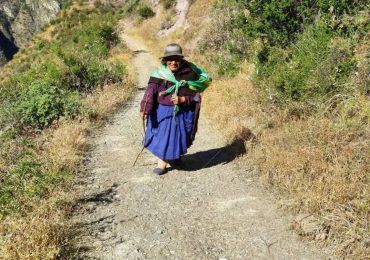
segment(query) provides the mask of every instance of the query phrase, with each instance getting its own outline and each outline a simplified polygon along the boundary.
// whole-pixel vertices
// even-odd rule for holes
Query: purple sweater
[[[149,80],[148,85],[144,94],[142,101],[141,100],[140,112],[145,112],[149,115],[155,107],[156,104],[169,105],[174,105],[171,99],[171,94],[165,95],[159,95],[158,93],[164,91],[174,84],[174,83],[161,79],[151,77]],[[186,101],[179,106],[193,106],[195,102],[200,102],[200,95],[195,91],[191,90],[187,87],[183,87],[179,89],[178,96],[184,96]],[[184,63],[179,70],[174,73],[175,78],[178,80],[197,80],[198,76],[190,67],[185,60]]]

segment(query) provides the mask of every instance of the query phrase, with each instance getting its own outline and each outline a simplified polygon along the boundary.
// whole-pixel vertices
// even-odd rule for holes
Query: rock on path
[[[180,170],[170,170],[167,175],[157,176],[151,172],[156,163],[156,159],[146,151],[141,156],[136,166],[132,167],[133,161],[141,148],[142,126],[138,114],[138,106],[151,71],[159,62],[141,44],[125,36],[126,43],[135,53],[133,64],[137,70],[138,88],[136,96],[99,131],[92,138],[92,149],[87,160],[87,174],[77,189],[82,191],[79,209],[75,217],[83,226],[86,233],[78,240],[81,247],[80,259],[275,259],[326,259],[323,255],[312,249],[310,245],[299,241],[299,238],[287,229],[287,223],[277,209],[272,197],[262,189],[255,175],[239,165],[232,151],[226,147],[220,136],[212,129],[202,114],[200,120],[200,128],[193,146],[184,160],[187,168]]]

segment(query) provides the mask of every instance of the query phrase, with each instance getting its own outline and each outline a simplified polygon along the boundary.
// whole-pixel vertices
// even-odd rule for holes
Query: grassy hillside
[[[249,144],[248,162],[256,166],[266,184],[290,200],[286,206],[297,212],[315,214],[320,224],[315,232],[305,233],[299,225],[295,226],[302,235],[327,242],[334,246],[338,254],[358,259],[369,255],[369,248],[366,244],[369,238],[370,200],[369,163],[370,111],[369,92],[370,80],[369,33],[370,25],[368,1],[315,1],[308,3],[287,0],[283,1],[220,1],[216,2],[214,21],[200,45],[201,53],[208,52],[207,61],[215,65],[218,75],[223,79],[222,88],[213,92],[209,98],[213,117],[218,114],[223,118],[216,121],[223,127],[233,120],[236,134],[241,127],[251,128],[256,136],[255,142]],[[223,104],[221,111],[217,111],[216,103]],[[249,81],[244,77],[249,73]]]
[[[0,177],[1,181],[0,200],[0,255],[6,259],[50,259],[67,254],[70,247],[68,239],[73,233],[67,219],[73,196],[70,189],[78,162],[86,146],[86,135],[91,128],[112,111],[130,95],[132,86],[127,65],[129,55],[125,46],[120,40],[117,29],[117,24],[123,13],[122,8],[97,1],[70,2],[51,25],[35,37],[29,45],[18,53],[0,72]]]

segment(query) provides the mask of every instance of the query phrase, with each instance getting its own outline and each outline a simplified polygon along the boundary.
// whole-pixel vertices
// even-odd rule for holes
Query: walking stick
[[[144,150],[145,149],[146,137],[146,133],[145,124],[146,122],[144,118],[143,117],[142,123],[143,121],[143,127],[144,135],[143,146],[139,153],[138,153],[134,162],[132,166],[133,167],[135,166],[138,159]]]
[[[145,149],[146,139],[146,126],[145,128],[146,122],[145,117],[143,117],[142,120],[143,131],[144,135],[143,146],[139,153],[138,153],[132,166],[133,167],[135,166],[138,159],[144,150]],[[148,96],[146,94],[146,100],[143,111],[145,116],[145,112],[148,100]]]

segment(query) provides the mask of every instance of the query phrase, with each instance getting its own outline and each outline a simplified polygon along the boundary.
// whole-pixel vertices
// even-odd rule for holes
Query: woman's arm
[[[141,101],[140,108],[140,115],[142,119],[145,119],[147,115],[151,113],[153,108],[156,101],[156,97],[158,90],[158,84],[154,83],[149,83],[147,87],[143,97]]]

